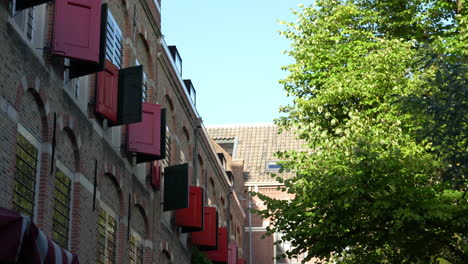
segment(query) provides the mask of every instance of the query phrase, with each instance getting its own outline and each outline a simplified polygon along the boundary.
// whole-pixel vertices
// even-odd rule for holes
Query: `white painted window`
[[[122,66],[123,42],[123,37],[122,32],[119,27],[115,19],[109,9],[108,13],[106,41],[106,58],[110,60],[115,65],[119,68],[123,67]]]
[[[16,0],[12,0],[12,19],[14,27],[16,30],[26,42],[30,44],[31,47],[37,55],[42,56],[43,52],[45,36],[46,22],[46,4],[43,4],[26,9],[16,12]]]
[[[142,96],[142,100],[143,102],[147,102],[148,96],[148,79],[147,75],[143,70],[143,79]],[[136,60],[135,64],[136,66],[141,65],[137,59]]]

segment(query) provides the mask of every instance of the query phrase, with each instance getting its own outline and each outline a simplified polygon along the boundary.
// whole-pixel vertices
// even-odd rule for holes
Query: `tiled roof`
[[[302,143],[291,133],[285,132],[278,134],[278,127],[272,123],[266,124],[247,124],[216,126],[206,126],[209,135],[215,140],[225,140],[237,138],[237,145],[235,148],[234,158],[238,160],[244,160],[244,177],[246,182],[258,182],[260,183],[275,182],[267,171],[266,166],[267,161],[274,161],[279,160],[274,156],[274,152],[294,149],[299,150],[304,148],[300,147]],[[281,176],[288,178],[295,176],[291,173],[282,173]]]

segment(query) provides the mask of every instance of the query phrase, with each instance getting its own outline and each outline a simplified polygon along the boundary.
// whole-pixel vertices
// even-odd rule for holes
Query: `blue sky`
[[[287,73],[279,68],[292,62],[288,55],[282,54],[282,50],[289,49],[289,41],[277,33],[284,27],[275,20],[296,21],[295,16],[291,12],[291,8],[296,9],[301,2],[296,0],[240,0],[236,1],[208,0],[162,0],[162,29],[167,45],[176,45],[182,59],[182,75],[184,79],[191,79],[197,93],[197,109],[203,119],[205,125],[247,123],[260,123],[271,122],[280,115],[278,110],[279,106],[287,104],[290,100],[286,96],[284,91],[278,80],[285,77]]]

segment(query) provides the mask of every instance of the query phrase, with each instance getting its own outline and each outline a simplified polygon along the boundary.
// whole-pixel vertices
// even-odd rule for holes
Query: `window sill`
[[[16,24],[13,18],[12,17],[8,17],[8,19],[7,23],[10,27],[17,35],[24,45],[28,47],[31,51],[31,52],[37,60],[43,67],[46,72],[50,72],[46,66],[44,58],[39,54],[38,53],[35,47],[33,47],[32,42],[26,38],[25,34],[23,32]]]

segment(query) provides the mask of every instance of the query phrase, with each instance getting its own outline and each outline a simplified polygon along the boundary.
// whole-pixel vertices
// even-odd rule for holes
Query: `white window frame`
[[[16,0],[11,1],[11,13],[9,19],[9,23],[12,27],[28,46],[33,50],[33,54],[37,57],[42,64],[45,65],[44,61],[42,58],[44,52],[45,40],[45,34],[47,23],[47,3],[46,3],[22,10],[18,12],[15,11],[16,4]],[[28,24],[29,12],[32,12],[31,33],[31,38],[28,37]],[[21,24],[18,24],[18,16],[23,16]]]
[[[123,35],[121,30],[117,22],[113,16],[110,10],[108,10],[108,17],[106,29],[107,30],[106,35],[106,59],[108,59],[115,65],[120,69],[123,63]],[[117,49],[120,45],[120,52],[117,51]],[[120,59],[116,56],[120,54]],[[111,48],[111,50],[108,49]]]
[[[148,100],[148,78],[146,72],[143,71],[143,79],[142,96],[142,102],[147,102]],[[138,60],[137,58],[135,61],[135,65],[137,66],[141,65]]]

